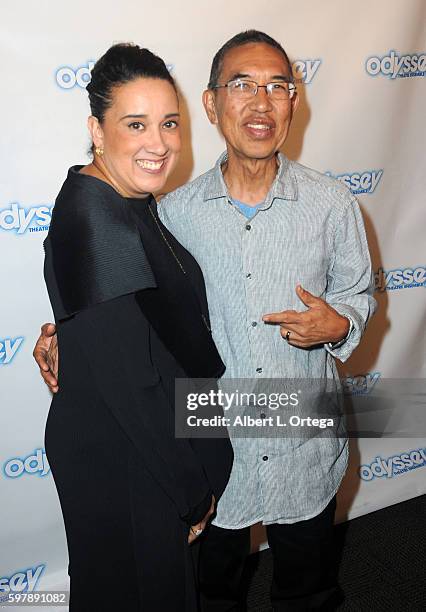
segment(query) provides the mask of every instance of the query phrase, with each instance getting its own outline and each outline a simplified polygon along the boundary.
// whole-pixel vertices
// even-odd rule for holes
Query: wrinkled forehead
[[[291,77],[291,70],[283,54],[276,48],[264,43],[248,43],[229,50],[224,57],[220,76],[220,80],[225,82],[238,77],[242,78],[263,79],[272,80],[279,77]]]

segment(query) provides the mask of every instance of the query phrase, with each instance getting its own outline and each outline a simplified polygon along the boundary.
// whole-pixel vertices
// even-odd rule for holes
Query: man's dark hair
[[[222,70],[224,58],[227,52],[234,48],[251,43],[263,43],[275,48],[282,54],[290,70],[290,76],[292,76],[290,61],[287,54],[281,44],[265,33],[252,29],[240,33],[234,36],[223,45],[216,54],[213,59],[208,86],[209,89],[217,85]]]
[[[106,52],[95,64],[91,72],[91,80],[86,88],[88,92],[91,111],[92,115],[96,117],[102,123],[106,110],[112,105],[112,92],[113,88],[143,77],[166,80],[176,89],[175,83],[163,60],[147,49],[128,43],[122,43],[111,46]]]

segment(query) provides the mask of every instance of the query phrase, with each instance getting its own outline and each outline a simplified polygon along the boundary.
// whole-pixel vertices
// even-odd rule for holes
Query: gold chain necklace
[[[123,198],[129,197],[128,194],[126,195],[121,191],[117,184],[112,177],[108,176],[104,170],[93,160],[92,163],[97,170],[102,174],[108,184],[114,188]]]
[[[151,215],[165,243],[169,249],[180,268],[186,276],[186,272],[183,266],[175,252],[173,248],[167,239],[161,227],[158,222],[158,221],[149,204],[148,203],[148,208]]]
[[[148,202],[148,209],[161,235],[163,240],[172,254],[174,258],[182,272],[186,275],[186,272],[181,262],[178,257],[173,248],[167,239],[154,213],[151,208],[150,204]],[[211,333],[211,329],[203,312],[202,313],[201,305],[199,304],[201,316],[203,322],[208,331]],[[196,295],[198,303],[199,301]]]

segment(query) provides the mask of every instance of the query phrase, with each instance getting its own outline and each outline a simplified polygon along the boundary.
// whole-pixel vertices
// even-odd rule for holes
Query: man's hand
[[[208,521],[214,511],[215,505],[215,498],[212,494],[212,502],[209,510],[201,522],[196,525],[190,527],[188,538],[188,544],[190,544],[197,539],[197,538],[205,528]]]
[[[293,310],[288,310],[277,313],[266,314],[261,318],[267,323],[280,325],[280,333],[290,344],[302,348],[308,348],[320,344],[335,343],[345,338],[349,331],[350,324],[348,319],[340,314],[322,299],[313,295],[297,284],[296,293],[308,310],[301,312]]]
[[[58,351],[56,331],[56,326],[51,323],[46,323],[41,328],[41,334],[38,339],[33,351],[33,356],[39,366],[41,375],[53,394],[58,391],[58,382],[57,378],[58,374],[58,362],[59,358]]]

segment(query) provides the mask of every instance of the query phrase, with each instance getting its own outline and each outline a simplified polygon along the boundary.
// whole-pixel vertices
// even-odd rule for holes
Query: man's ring
[[[203,529],[193,529],[191,526],[191,530],[194,535],[198,537],[203,531]]]
[[[290,338],[290,333],[292,333],[288,330],[285,337],[286,341],[289,342]]]

